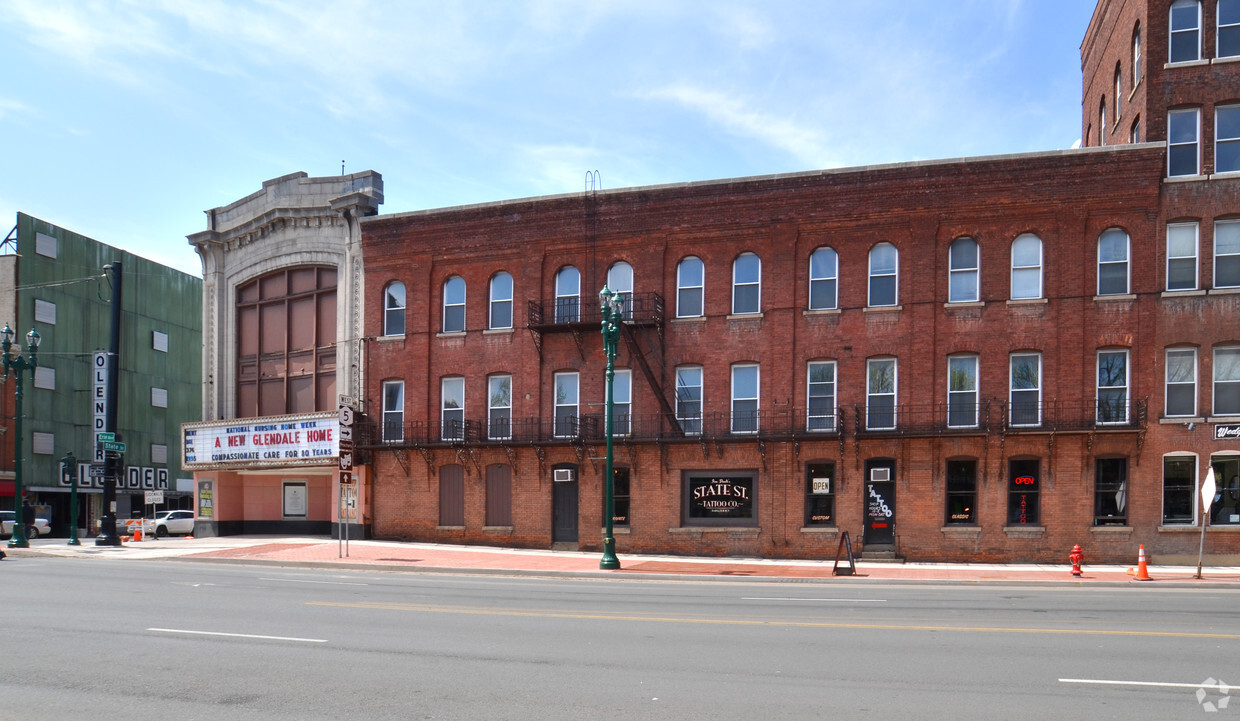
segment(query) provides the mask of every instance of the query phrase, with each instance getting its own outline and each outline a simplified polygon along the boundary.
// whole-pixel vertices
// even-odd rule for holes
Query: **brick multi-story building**
[[[1239,0],[1101,0],[1082,45],[1084,149],[903,164],[583,193],[361,219],[366,295],[365,362],[373,531],[382,537],[600,549],[604,502],[604,366],[597,293],[605,285],[623,295],[626,315],[613,395],[617,550],[822,558],[834,555],[844,532],[864,551],[916,559],[1063,560],[1078,542],[1089,560],[1133,561],[1139,544],[1160,560],[1195,557],[1203,516],[1210,518],[1205,550],[1212,558],[1240,558],[1240,123]],[[1205,515],[1194,495],[1208,467],[1218,477],[1219,494]],[[1196,22],[1196,57],[1183,33]]]

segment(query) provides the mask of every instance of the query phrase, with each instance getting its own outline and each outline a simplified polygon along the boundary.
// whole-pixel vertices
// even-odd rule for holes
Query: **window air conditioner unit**
[[[571,468],[553,469],[553,482],[571,482],[575,480],[575,471]]]
[[[871,468],[871,482],[887,482],[891,480],[890,469],[891,468],[884,467],[880,468]]]

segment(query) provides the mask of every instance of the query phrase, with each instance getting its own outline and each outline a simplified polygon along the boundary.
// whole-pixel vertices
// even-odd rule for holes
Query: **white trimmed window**
[[[1213,399],[1212,414],[1220,416],[1231,416],[1240,415],[1240,347],[1222,347],[1214,349],[1213,370]]]
[[[40,365],[34,369],[33,380],[34,387],[43,389],[54,390],[56,382],[56,373],[54,368]]]
[[[507,374],[490,376],[488,380],[488,439],[507,439],[512,437],[512,385],[512,376]]]
[[[1198,223],[1194,222],[1167,224],[1167,241],[1166,290],[1173,291],[1195,290],[1198,286]]]
[[[155,387],[151,387],[151,407],[166,408],[168,407],[168,393],[167,389]]]
[[[1175,348],[1166,350],[1165,373],[1165,406],[1164,415],[1168,417],[1196,417],[1197,383],[1197,353],[1195,348]]]
[[[878,244],[872,248],[869,254],[869,282],[868,305],[872,307],[889,306],[894,306],[898,304],[898,254],[896,249],[892,244],[884,242]]]
[[[834,431],[837,423],[836,406],[836,361],[813,361],[808,363],[807,382],[807,423],[806,427],[808,431]]]
[[[702,393],[703,375],[701,366],[684,366],[676,369],[676,416],[683,431],[688,435],[699,435],[702,431]]]
[[[1011,253],[1011,297],[1015,300],[1041,298],[1043,293],[1042,264],[1042,240],[1034,234],[1027,233],[1019,236],[1013,241]]]
[[[554,374],[554,436],[559,437],[572,437],[578,435],[578,407],[579,377],[577,372],[563,372]]]
[[[979,300],[979,245],[972,237],[962,237],[954,240],[951,244],[949,250],[949,302],[975,302]]]
[[[1188,62],[1199,60],[1201,56],[1200,46],[1201,9],[1199,0],[1177,0],[1170,6],[1170,38],[1169,63]]]
[[[452,276],[445,281],[443,287],[443,315],[442,332],[447,333],[465,332],[466,327],[466,283],[464,279],[458,276]]]
[[[513,279],[509,273],[501,271],[492,277],[490,285],[489,324],[489,329],[511,329],[513,325]]]
[[[1106,146],[1107,131],[1108,127],[1107,122],[1107,115],[1106,100],[1105,95],[1100,99],[1099,110],[1099,123],[1098,146]]]
[[[733,293],[732,314],[755,314],[760,312],[761,280],[761,261],[757,255],[747,251],[736,258],[733,265]]]
[[[1214,279],[1213,288],[1235,288],[1240,287],[1240,220],[1216,221],[1214,233]]]
[[[405,331],[406,291],[404,284],[398,281],[393,281],[386,286],[384,293],[384,336],[395,336],[404,335]]]
[[[1036,427],[1041,425],[1041,353],[1013,353],[1010,357],[1009,425],[1016,427]]]
[[[1142,75],[1142,54],[1141,29],[1139,21],[1134,27],[1132,45],[1132,84],[1134,88],[1139,84]]]
[[[704,265],[700,258],[689,256],[680,261],[677,270],[677,317],[683,318],[703,316],[704,311]]]
[[[1240,56],[1240,0],[1218,0],[1217,9],[1217,50],[1216,57],[1220,58]]]
[[[974,354],[948,357],[947,423],[951,428],[974,427],[978,426],[978,357]]]
[[[404,381],[385,381],[382,385],[382,440],[386,442],[400,441],[404,439]]]
[[[1216,107],[1215,130],[1216,134],[1215,149],[1215,173],[1227,173],[1240,172],[1240,104]]]
[[[732,366],[731,433],[756,433],[759,429],[759,366],[755,364],[738,364]]]
[[[1117,125],[1122,115],[1122,107],[1121,103],[1122,93],[1122,76],[1120,63],[1116,62],[1114,77],[1114,107],[1115,117],[1114,121]]]
[[[1096,419],[1098,424],[1123,424],[1128,422],[1129,414],[1129,393],[1128,350],[1099,351],[1097,357],[1097,412]]]
[[[1186,108],[1168,112],[1168,176],[1173,177],[1198,175],[1200,167],[1199,138],[1200,133],[1199,108]]]
[[[1097,291],[1100,296],[1129,294],[1129,261],[1130,239],[1126,232],[1118,228],[1110,228],[1102,233],[1098,242],[1098,274]]]
[[[580,273],[574,266],[565,266],[558,271],[555,278],[555,300],[554,323],[561,323],[576,322],[580,320]]]
[[[630,320],[633,316],[634,273],[632,266],[625,262],[621,261],[613,264],[608,270],[606,284],[613,294],[620,296],[620,301],[622,305],[622,317]]]
[[[895,358],[881,358],[867,360],[867,389],[866,428],[870,430],[895,429],[896,423],[897,364]]]
[[[823,247],[815,250],[810,256],[809,289],[809,310],[815,310],[834,309],[838,307],[838,255],[834,249]]]
[[[441,380],[441,440],[464,440],[465,436],[464,410],[465,406],[465,382],[463,377],[446,377]]]
[[[627,436],[631,431],[632,401],[631,369],[615,369],[613,383],[613,404],[612,435],[617,436]]]

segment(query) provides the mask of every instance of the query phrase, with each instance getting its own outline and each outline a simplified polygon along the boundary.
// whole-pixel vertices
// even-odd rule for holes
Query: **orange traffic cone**
[[[135,527],[133,533],[133,540],[136,542],[140,542],[142,539],[142,532],[140,527]]]
[[[1144,550],[1143,543],[1139,547],[1139,560],[1134,580],[1143,581],[1148,581],[1152,580],[1148,573],[1146,557]]]

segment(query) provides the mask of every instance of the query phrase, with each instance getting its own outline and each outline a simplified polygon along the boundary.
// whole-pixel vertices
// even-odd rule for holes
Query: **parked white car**
[[[16,516],[15,511],[0,511],[0,536],[7,538],[11,538],[13,533]],[[27,536],[28,540],[51,534],[51,528],[48,520],[44,518],[36,518],[33,526],[27,530]]]
[[[169,510],[156,513],[154,521],[154,533],[157,538],[161,538],[171,534],[186,535],[191,535],[194,530],[195,517],[192,510]]]

